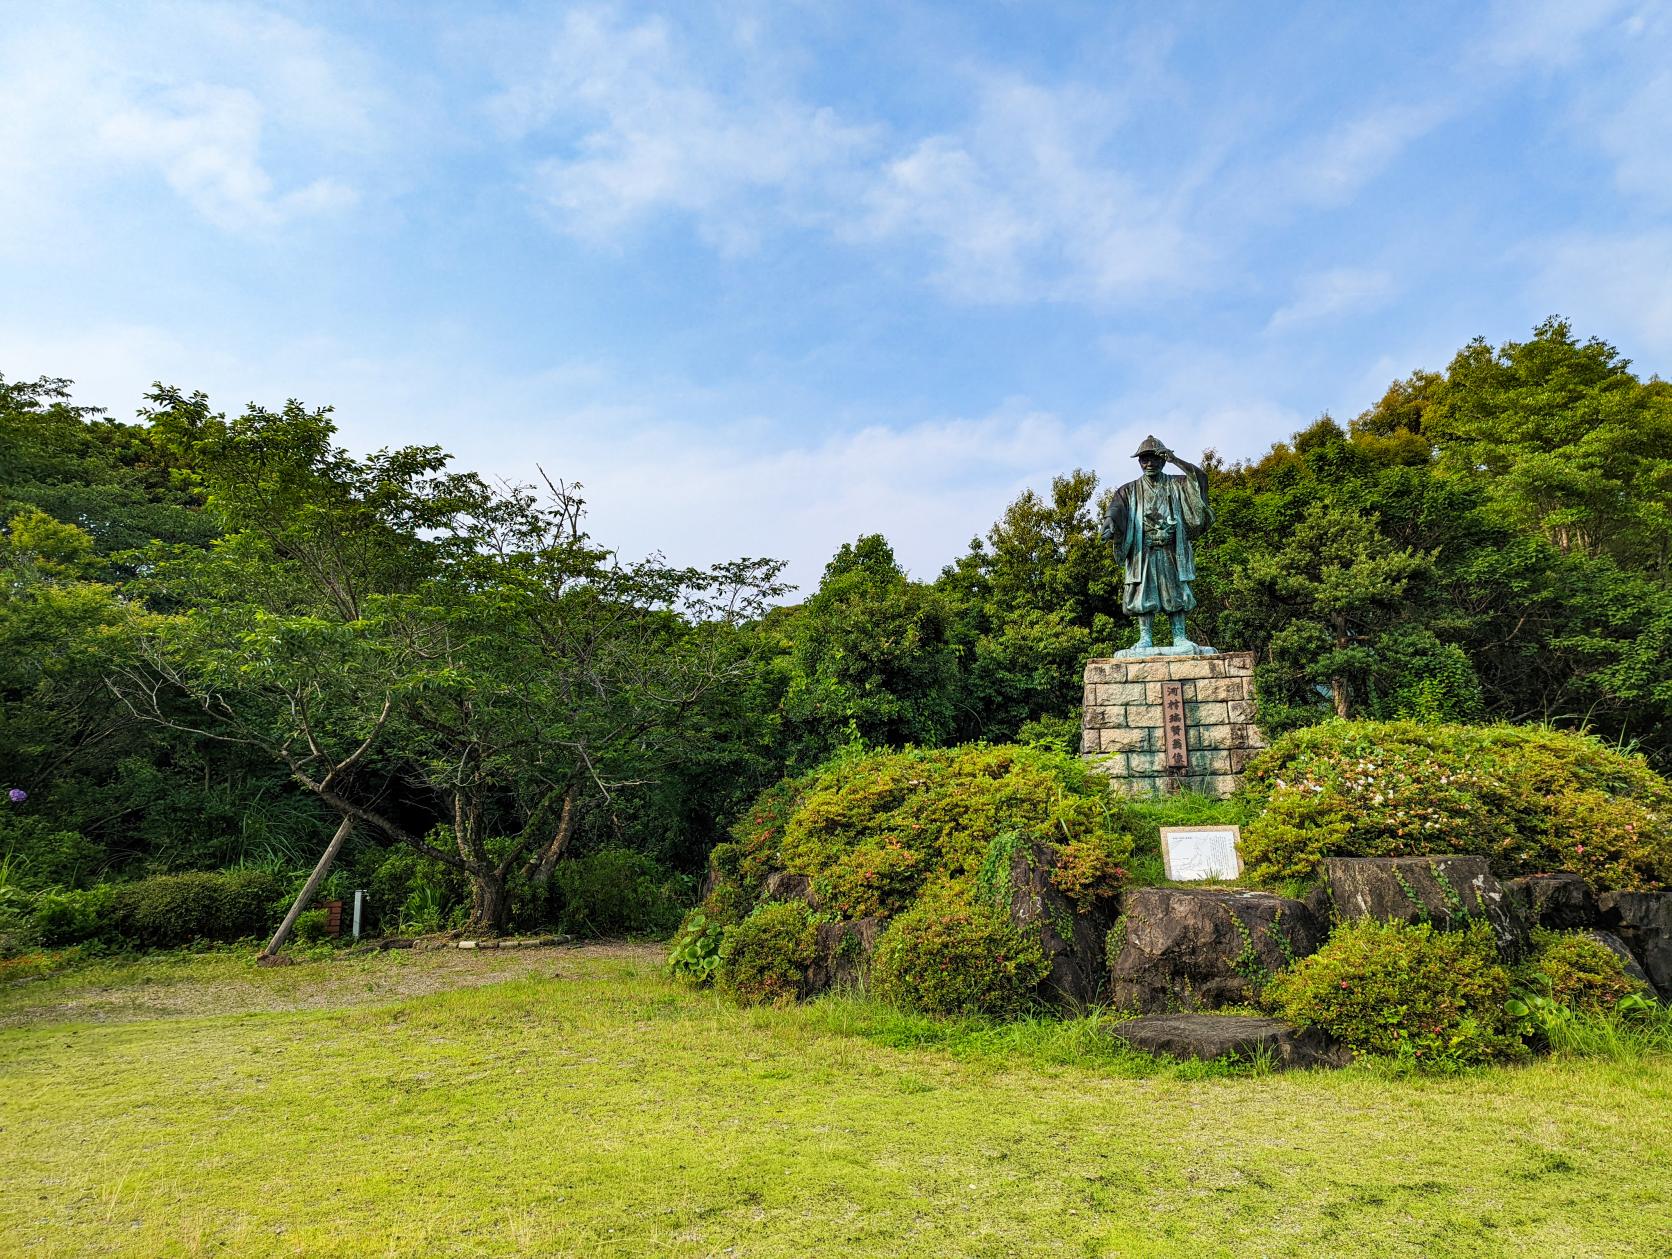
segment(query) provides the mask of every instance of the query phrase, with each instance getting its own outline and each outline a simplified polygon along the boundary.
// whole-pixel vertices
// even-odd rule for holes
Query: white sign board
[[[1238,849],[1241,828],[1235,826],[1162,827],[1160,837],[1166,879],[1173,881],[1192,881],[1214,879],[1231,880],[1240,876],[1242,863]]]

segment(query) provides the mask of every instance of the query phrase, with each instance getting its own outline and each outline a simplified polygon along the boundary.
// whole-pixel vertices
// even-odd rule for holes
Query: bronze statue
[[[1116,653],[1123,656],[1157,654],[1196,655],[1215,654],[1215,649],[1189,640],[1184,615],[1197,604],[1190,584],[1195,578],[1193,542],[1214,520],[1207,499],[1207,477],[1201,469],[1179,458],[1153,435],[1146,438],[1135,453],[1143,475],[1116,490],[1103,516],[1100,535],[1111,542],[1125,566],[1122,611],[1139,619],[1140,637],[1135,646]],[[1168,615],[1173,635],[1172,647],[1158,648],[1153,643],[1153,621],[1157,611]],[[1185,475],[1162,475],[1168,460],[1182,469]]]

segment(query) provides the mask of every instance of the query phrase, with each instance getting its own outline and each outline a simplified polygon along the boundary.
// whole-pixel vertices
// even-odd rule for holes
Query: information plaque
[[[1240,876],[1242,864],[1239,852],[1240,828],[1235,826],[1162,827],[1160,834],[1165,876],[1169,881],[1231,880]]]

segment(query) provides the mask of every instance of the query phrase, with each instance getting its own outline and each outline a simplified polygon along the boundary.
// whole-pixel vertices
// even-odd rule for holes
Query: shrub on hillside
[[[1339,926],[1320,950],[1271,978],[1262,999],[1298,1026],[1320,1029],[1358,1053],[1391,1056],[1423,1070],[1442,1070],[1516,1056],[1526,1051],[1504,1009],[1510,995],[1510,975],[1499,962],[1494,937],[1484,923],[1460,932],[1437,932],[1428,924],[1408,925],[1361,920]]]
[[[249,869],[218,872],[196,872],[157,876],[115,887],[111,909],[117,932],[125,941],[144,947],[167,947],[200,939],[228,941],[264,933],[275,921],[274,904],[283,891],[280,879],[267,871]]]
[[[1514,973],[1516,988],[1551,999],[1557,1004],[1581,1014],[1606,1014],[1614,1011],[1623,997],[1642,991],[1642,985],[1627,974],[1619,957],[1605,945],[1583,933],[1534,931],[1533,953]]]
[[[806,906],[797,902],[770,902],[760,905],[740,923],[726,930],[718,976],[721,988],[742,1000],[756,1002],[788,1002],[799,996],[816,955],[816,922]]]
[[[937,1015],[984,1014],[1000,1018],[1013,1017],[1026,1010],[1049,967],[1039,942],[986,905],[977,904],[949,887],[925,895],[913,908],[895,918],[880,939],[871,972],[871,990],[882,999]]]
[[[1243,830],[1244,855],[1256,879],[1310,878],[1323,858],[1467,853],[1485,856],[1499,874],[1571,870],[1599,888],[1654,889],[1672,882],[1672,787],[1635,755],[1621,753],[1592,737],[1533,727],[1430,725],[1411,723],[1332,722],[1285,734],[1249,766],[1243,786],[1245,801],[1257,815]]]
[[[760,798],[734,832],[743,852],[737,863],[739,883],[747,892],[774,870],[806,875],[821,906],[846,918],[890,916],[908,908],[929,880],[967,881],[976,874],[993,839],[1004,832],[1074,850],[1082,859],[1070,863],[1076,897],[1084,898],[1114,890],[1117,869],[1132,847],[1108,798],[1107,782],[1072,755],[1042,747],[976,745],[958,748],[842,753],[811,774],[771,789]]]

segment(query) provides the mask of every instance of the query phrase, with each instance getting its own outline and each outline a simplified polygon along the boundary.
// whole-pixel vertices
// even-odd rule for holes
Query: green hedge
[[[125,884],[107,884],[84,890],[44,892],[36,896],[29,926],[41,944],[53,947],[89,942],[149,948],[177,946],[199,940],[229,941],[267,933],[282,916],[284,884],[278,876],[258,869],[161,875]]]
[[[1602,889],[1656,889],[1672,883],[1672,788],[1638,756],[1620,752],[1592,737],[1534,727],[1427,725],[1404,722],[1332,722],[1285,734],[1249,765],[1242,791],[1253,820],[1243,830],[1244,855],[1255,879],[1311,878],[1323,858],[1467,853],[1485,856],[1500,875],[1567,870]]]
[[[199,940],[228,941],[264,934],[275,924],[280,912],[276,904],[284,891],[283,882],[272,873],[254,869],[217,872],[194,872],[154,877],[116,887],[111,911],[119,937],[142,947],[167,947]]]

